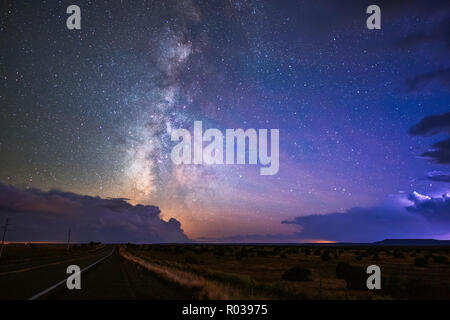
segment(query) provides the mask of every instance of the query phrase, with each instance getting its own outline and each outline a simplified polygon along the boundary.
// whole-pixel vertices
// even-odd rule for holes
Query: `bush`
[[[225,252],[224,250],[220,248],[220,249],[215,248],[214,251],[214,255],[223,257],[224,255],[225,257]]]
[[[409,279],[406,284],[406,290],[407,298],[411,300],[416,300],[431,299],[435,298],[434,295],[435,288],[432,287],[428,285],[427,284],[423,279]]]
[[[337,278],[345,280],[347,284],[347,288],[350,289],[363,290],[367,289],[366,284],[366,280],[367,276],[364,269],[361,267],[356,266],[352,266],[344,262],[339,262],[336,267],[336,274]]]
[[[309,269],[304,268],[297,266],[296,266],[284,272],[283,276],[282,274],[282,278],[283,280],[296,281],[312,281],[311,272]]]
[[[267,251],[261,250],[262,251],[257,251],[257,256],[261,257],[265,257],[265,256],[269,255]]]
[[[415,259],[415,263],[414,261],[415,266],[420,267],[426,267],[427,263],[427,259],[418,257],[416,258]]]
[[[405,290],[405,286],[401,278],[400,279],[397,275],[393,275],[387,279],[383,288],[383,293],[384,293],[396,299],[401,299],[399,298],[405,297],[406,293]]]
[[[194,256],[186,256],[185,258],[185,262],[189,264],[198,264],[199,262],[199,260]]]
[[[445,256],[433,256],[433,260],[435,263],[439,263],[446,264],[448,263],[448,258]]]
[[[351,266],[347,263],[343,262],[339,262],[336,267],[336,275],[338,279],[344,279],[345,274],[351,269]]]
[[[330,261],[331,259],[331,258],[329,253],[325,253],[321,255],[322,262],[323,261]]]
[[[282,249],[278,247],[276,247],[269,253],[273,256],[278,256],[282,251]]]
[[[429,253],[425,255],[424,258],[428,260],[433,258],[433,253]]]

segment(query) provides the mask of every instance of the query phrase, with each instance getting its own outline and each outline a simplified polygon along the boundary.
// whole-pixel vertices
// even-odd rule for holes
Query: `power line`
[[[68,235],[67,248],[67,250],[69,250],[70,244],[71,231],[69,227]]]
[[[2,239],[0,251],[0,256],[1,258],[3,253],[4,247],[4,242],[7,230],[8,230],[9,223],[8,222],[8,218],[6,218],[5,224],[3,228],[4,229]]]

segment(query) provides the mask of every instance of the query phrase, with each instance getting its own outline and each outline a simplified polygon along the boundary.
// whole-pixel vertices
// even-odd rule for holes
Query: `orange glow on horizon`
[[[4,241],[5,246],[6,245],[13,244],[22,244],[26,245],[31,244],[67,244],[67,242],[59,241]]]

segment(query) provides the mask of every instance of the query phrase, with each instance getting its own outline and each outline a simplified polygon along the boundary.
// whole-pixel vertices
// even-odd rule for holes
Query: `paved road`
[[[81,290],[70,290],[63,286],[53,294],[46,297],[48,299],[83,299],[85,300],[94,299],[188,299],[192,298],[192,294],[186,290],[181,289],[160,279],[120,257],[117,247],[112,256],[99,264],[82,276]]]
[[[69,265],[74,264],[78,265],[83,268],[103,257],[109,252],[111,252],[112,247],[104,247],[99,250],[93,252],[89,252],[60,257],[53,257],[37,258],[15,263],[5,263],[0,266],[0,299],[27,299],[39,292],[45,289],[67,277],[66,270]]]
[[[87,271],[81,274],[81,290],[68,290],[64,284],[41,298],[46,299],[192,299],[192,293],[187,290],[184,290],[156,277],[152,274],[138,267],[132,263],[120,257],[118,247],[107,246],[97,251],[79,255],[34,260],[0,266],[0,299],[27,299],[42,291],[67,278],[66,270],[69,265],[76,264],[82,269],[107,256],[114,250],[112,255]]]

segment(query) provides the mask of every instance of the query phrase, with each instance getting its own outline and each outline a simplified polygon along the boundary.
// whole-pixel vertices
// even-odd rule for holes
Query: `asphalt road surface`
[[[77,265],[82,269],[107,256],[114,250],[111,256],[81,274],[81,290],[68,290],[65,283],[40,298],[41,299],[79,299],[83,300],[104,299],[192,299],[192,293],[158,278],[152,274],[138,267],[132,263],[120,257],[118,247],[107,246],[97,251],[87,254],[56,259],[45,259],[34,261],[29,261],[13,265],[0,266],[0,299],[28,299],[68,277],[66,270],[68,266],[73,264]]]

